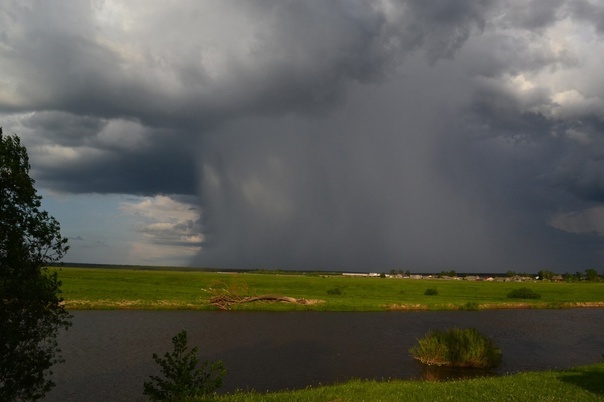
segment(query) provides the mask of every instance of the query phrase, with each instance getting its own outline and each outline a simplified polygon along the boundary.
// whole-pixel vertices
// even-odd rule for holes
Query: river
[[[190,346],[198,346],[201,360],[222,360],[228,372],[221,391],[227,392],[239,389],[255,389],[260,391],[301,388],[344,381],[353,378],[381,379],[400,378],[421,378],[420,364],[410,358],[408,351],[428,330],[473,327],[489,337],[503,350],[503,361],[496,374],[569,367],[600,362],[604,351],[604,309],[538,310],[429,311],[419,312],[219,312],[197,311],[75,311],[71,329],[58,338],[66,362],[53,367],[55,387],[44,401],[143,401],[143,383],[152,374],[158,374],[158,368],[152,358],[153,353],[163,354],[172,350],[171,338],[182,329],[187,331]]]

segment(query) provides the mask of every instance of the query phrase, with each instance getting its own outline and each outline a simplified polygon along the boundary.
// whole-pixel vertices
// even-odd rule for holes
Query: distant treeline
[[[352,271],[283,270],[285,269],[248,269],[226,268],[158,266],[130,265],[75,263],[61,263],[61,266],[68,267],[88,268],[95,269],[124,269],[150,271],[185,271],[208,272],[245,273],[271,274],[278,275],[312,275],[310,276],[341,275]],[[441,271],[440,273],[418,272],[416,273],[409,270],[393,270],[387,272],[382,272],[380,276],[384,277],[388,275],[393,276],[409,276],[414,275],[431,276],[440,278],[445,277],[463,277],[467,276],[490,277],[515,277],[515,276],[536,278],[541,280],[588,281],[598,281],[604,279],[604,272],[600,276],[595,269],[590,269],[580,272],[562,274],[547,270],[541,270],[536,273],[516,272],[511,270],[504,273],[483,272],[475,273],[458,273],[454,270],[446,271]]]

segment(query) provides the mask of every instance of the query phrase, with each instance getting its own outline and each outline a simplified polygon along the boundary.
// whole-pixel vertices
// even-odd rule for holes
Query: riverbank
[[[472,281],[429,279],[403,279],[333,275],[288,275],[257,273],[225,273],[192,271],[77,268],[70,267],[59,270],[65,304],[69,310],[109,309],[124,310],[216,310],[222,307],[212,304],[212,298],[223,295],[249,300],[268,295],[267,300],[243,303],[234,303],[225,307],[232,310],[253,311],[363,311],[420,310],[476,310],[491,309],[604,307],[604,282],[576,282],[572,283],[539,281],[526,282]],[[507,297],[509,292],[526,286],[539,295],[540,299],[511,299]],[[291,303],[266,301],[280,298],[312,302]],[[425,295],[427,289],[435,289],[437,294]]]
[[[332,401],[405,401],[414,402],[451,401],[524,401],[528,402],[541,401],[604,401],[604,363],[594,365],[585,366],[564,370],[522,373],[497,377],[441,382],[415,381],[368,381],[356,380],[336,385],[301,390],[272,393],[240,393],[212,398],[199,399],[199,401],[231,402]]]

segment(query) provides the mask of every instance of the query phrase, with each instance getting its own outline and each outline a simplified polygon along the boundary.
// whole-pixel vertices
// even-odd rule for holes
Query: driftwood
[[[311,300],[302,298],[298,299],[291,297],[275,295],[247,296],[248,297],[233,295],[224,294],[215,296],[210,299],[210,304],[211,304],[223,310],[229,310],[232,304],[236,304],[247,303],[259,301],[276,302],[283,302],[296,304],[309,305],[324,302],[321,300]]]

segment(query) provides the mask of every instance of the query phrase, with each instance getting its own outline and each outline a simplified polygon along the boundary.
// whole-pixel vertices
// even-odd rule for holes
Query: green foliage
[[[497,366],[501,360],[501,350],[495,346],[491,340],[473,328],[463,329],[454,328],[444,331],[431,331],[426,334],[424,338],[418,340],[418,344],[410,349],[410,352],[413,357],[423,363],[431,365],[442,365],[452,367],[479,368],[491,368]]]
[[[222,386],[222,379],[226,373],[221,361],[213,362],[204,361],[199,367],[199,360],[196,355],[199,348],[195,347],[188,351],[186,331],[182,331],[172,338],[174,349],[172,353],[165,353],[163,358],[153,353],[153,360],[161,367],[161,371],[165,379],[157,376],[150,376],[151,381],[144,383],[144,394],[154,401],[171,401],[189,399],[210,394]]]
[[[585,270],[586,275],[586,279],[591,282],[594,282],[599,280],[598,274],[596,270],[594,269],[589,269]]]
[[[434,295],[438,295],[438,293],[437,289],[433,288],[429,288],[425,290],[424,295],[432,296]]]
[[[537,293],[536,293],[530,289],[525,287],[522,288],[516,289],[515,289],[509,292],[507,295],[508,298],[533,299],[540,299],[541,295]]]
[[[327,294],[332,295],[340,295],[342,294],[342,290],[338,287],[336,288],[328,289],[327,292]]]
[[[546,270],[542,270],[538,272],[539,279],[544,280],[552,280],[554,274],[552,271]]]
[[[30,166],[26,148],[22,146],[17,136],[3,136],[0,127],[0,327],[1,331],[0,354],[0,401],[21,400],[34,400],[42,398],[54,385],[50,378],[50,367],[61,360],[56,338],[60,329],[66,329],[71,325],[69,316],[62,303],[60,285],[56,271],[48,271],[45,266],[59,261],[68,249],[67,240],[61,237],[59,223],[46,212],[41,210],[41,199],[34,187],[34,180],[29,177]]]

